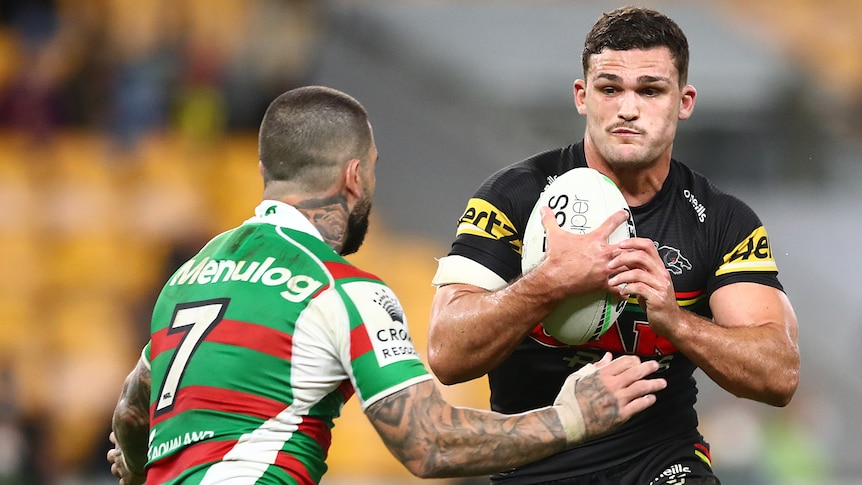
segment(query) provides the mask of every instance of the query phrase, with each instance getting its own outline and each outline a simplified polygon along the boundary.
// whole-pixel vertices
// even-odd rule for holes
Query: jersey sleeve
[[[469,200],[458,222],[454,241],[448,257],[441,259],[434,281],[435,285],[454,283],[467,283],[493,290],[506,285],[521,274],[521,256],[523,232],[532,209],[542,189],[547,182],[541,175],[524,164],[518,164],[501,170],[486,179]],[[456,256],[477,263],[473,265],[452,256]],[[476,271],[477,267],[487,271]]]
[[[714,272],[710,277],[707,290],[710,293],[725,285],[738,282],[754,282],[784,290],[778,279],[778,268],[770,246],[769,239],[766,229],[757,215],[748,205],[732,196],[726,195],[723,205],[727,208],[712,225],[716,235],[713,239],[719,246],[712,252],[720,257],[714,261]]]
[[[148,341],[146,345],[143,348],[141,352],[141,360],[149,370],[151,367],[150,355],[152,342]]]
[[[343,297],[351,326],[340,347],[342,360],[349,375],[363,410],[376,401],[412,385],[432,378],[422,362],[412,340],[403,309],[394,292],[385,284],[368,281],[354,281],[341,286]]]

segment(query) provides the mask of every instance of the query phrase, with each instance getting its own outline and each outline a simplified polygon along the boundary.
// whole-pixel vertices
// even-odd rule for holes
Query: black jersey
[[[669,386],[657,395],[657,402],[613,433],[541,461],[494,477],[496,482],[518,477],[518,483],[531,483],[594,471],[629,460],[644,450],[678,436],[697,433],[695,365],[666,340],[652,332],[636,299],[631,297],[618,321],[600,338],[575,347],[564,344],[544,333],[540,324],[501,365],[488,373],[492,410],[504,413],[517,413],[552,404],[566,376],[583,365],[599,360],[606,350],[618,355],[629,354],[660,361],[658,376],[666,378]],[[653,240],[672,279],[680,307],[710,318],[709,297],[719,287],[736,282],[756,282],[781,289],[765,229],[756,214],[742,201],[718,190],[706,178],[672,159],[669,175],[657,195],[645,205],[631,208],[638,236]],[[577,167],[587,166],[582,143],[546,152],[500,170],[485,181],[470,200],[461,220],[449,256],[464,256],[495,272],[502,280],[511,281],[521,274],[521,240],[529,215],[543,188],[560,174]]]

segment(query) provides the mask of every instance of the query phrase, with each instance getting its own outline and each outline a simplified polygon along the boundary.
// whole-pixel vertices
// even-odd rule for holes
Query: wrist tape
[[[582,412],[576,396],[576,387],[578,380],[591,374],[599,369],[593,364],[587,364],[576,372],[570,375],[566,380],[560,392],[554,402],[553,408],[557,410],[562,425],[566,434],[567,444],[570,445],[581,442],[585,434],[586,428]]]

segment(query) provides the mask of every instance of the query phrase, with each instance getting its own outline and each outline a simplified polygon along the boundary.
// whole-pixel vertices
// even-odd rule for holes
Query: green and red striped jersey
[[[147,475],[147,484],[317,484],[324,473],[333,424],[346,400],[356,393],[363,409],[379,399],[431,377],[414,348],[401,305],[392,290],[377,277],[355,267],[328,246],[311,223],[293,207],[276,201],[263,201],[256,210],[256,215],[238,227],[214,237],[198,254],[179,268],[166,283],[153,310],[151,338],[143,353],[152,370],[152,384]]]

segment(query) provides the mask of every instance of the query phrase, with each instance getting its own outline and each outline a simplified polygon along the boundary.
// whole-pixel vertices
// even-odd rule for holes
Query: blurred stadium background
[[[626,2],[598,1],[149,0],[141,3],[119,0],[1,0],[0,5],[0,351],[0,485],[113,484],[105,462],[110,416],[123,380],[146,339],[149,309],[164,277],[207,238],[246,219],[262,190],[256,170],[256,127],[270,99],[299,84],[325,84],[355,95],[369,109],[381,155],[371,235],[353,261],[383,277],[402,298],[418,348],[423,354],[435,258],[445,254],[467,197],[490,172],[537,152],[580,140],[584,126],[571,101],[571,82],[578,77],[583,36],[600,13]],[[656,7],[675,18],[689,36],[692,50],[690,81],[700,92],[694,117],[681,125],[674,154],[753,205],[767,224],[785,284],[799,314],[803,369],[799,393],[785,410],[738,400],[701,378],[702,427],[713,446],[714,463],[726,485],[861,484],[860,352],[855,344],[862,338],[857,282],[862,266],[853,248],[862,234],[857,208],[862,200],[862,3],[858,0],[659,0],[635,3]],[[416,483],[388,453],[353,401],[337,423],[326,485]],[[446,388],[446,396],[457,405],[488,406],[484,380]],[[423,481],[463,485],[488,483],[479,479]]]

